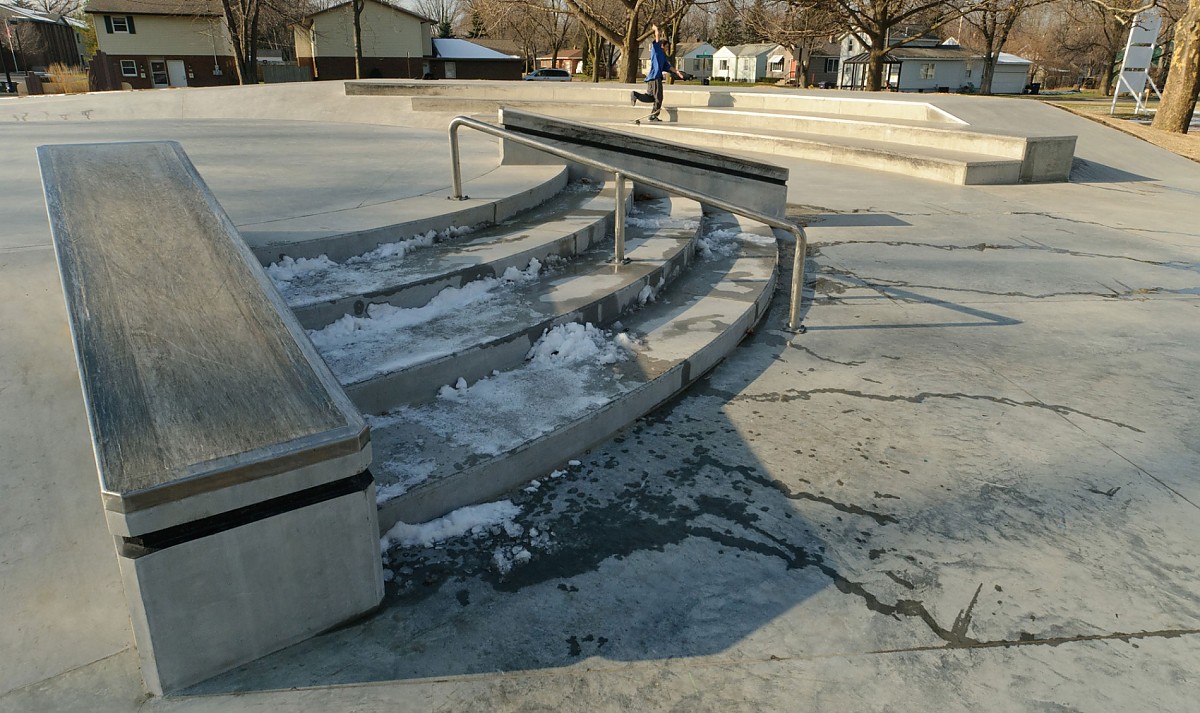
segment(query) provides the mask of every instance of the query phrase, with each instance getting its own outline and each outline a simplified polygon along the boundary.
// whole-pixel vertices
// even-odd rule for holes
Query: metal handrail
[[[800,315],[807,244],[807,238],[803,228],[790,222],[750,209],[737,206],[722,199],[670,184],[664,181],[618,167],[491,124],[464,116],[457,116],[449,124],[453,187],[452,200],[463,200],[468,197],[462,194],[458,129],[463,126],[540,150],[555,156],[615,174],[617,183],[616,234],[614,262],[619,265],[624,261],[624,179],[628,179],[714,207],[792,233],[796,239],[791,288],[791,299],[787,330],[802,334],[807,330],[801,323]]]

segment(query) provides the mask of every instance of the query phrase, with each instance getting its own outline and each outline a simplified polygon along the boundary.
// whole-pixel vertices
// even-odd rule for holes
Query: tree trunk
[[[243,50],[245,46],[244,25],[241,21],[244,17],[243,13],[235,12],[234,4],[235,0],[223,0],[222,5],[224,12],[227,30],[229,33],[234,52],[235,67],[239,85],[247,84],[246,79],[245,54]]]
[[[994,53],[989,49],[985,55],[985,63],[983,69],[978,93],[984,95],[991,95],[995,70],[998,60],[998,53]]]
[[[1166,84],[1163,93],[1163,98],[1152,124],[1153,128],[1174,133],[1186,134],[1194,114],[1197,96],[1200,91],[1200,0],[1190,0],[1185,14],[1177,23],[1174,38],[1175,47]]]
[[[361,67],[363,55],[362,38],[361,17],[365,4],[365,0],[352,0],[353,27],[354,41],[355,65],[355,79],[361,79]]]
[[[883,83],[883,72],[885,55],[888,47],[881,47],[877,44],[873,43],[869,51],[869,55],[867,68],[866,87],[866,91],[881,91]]]
[[[1103,73],[1102,77],[1101,90],[1103,96],[1111,96],[1114,82],[1114,77],[1115,55],[1109,57],[1109,63],[1101,68]]]
[[[619,78],[620,83],[636,83],[639,72],[638,39],[638,30],[639,24],[638,13],[636,8],[628,14],[622,48],[622,60]]]

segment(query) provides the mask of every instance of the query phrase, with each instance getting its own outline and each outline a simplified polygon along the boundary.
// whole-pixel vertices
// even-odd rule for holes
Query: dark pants
[[[653,103],[653,109],[650,118],[657,118],[661,110],[663,98],[663,80],[660,78],[646,81],[647,92],[645,93],[635,91],[634,94],[639,102],[648,103]]]

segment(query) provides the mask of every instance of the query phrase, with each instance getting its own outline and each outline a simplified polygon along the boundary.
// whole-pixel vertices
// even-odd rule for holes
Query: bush
[[[59,92],[67,94],[84,93],[89,91],[89,81],[87,72],[81,67],[73,67],[58,63],[50,64],[48,73],[50,77],[50,82],[55,85]]]

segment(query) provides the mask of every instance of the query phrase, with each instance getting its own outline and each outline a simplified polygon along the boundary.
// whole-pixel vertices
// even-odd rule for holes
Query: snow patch
[[[336,269],[339,265],[323,254],[315,258],[302,258],[294,259],[289,256],[282,257],[280,261],[270,264],[266,269],[268,276],[277,284],[289,284],[296,279],[327,271],[331,269]]]
[[[383,553],[395,545],[406,547],[430,547],[442,542],[469,534],[477,535],[486,533],[492,527],[501,526],[510,537],[519,537],[524,529],[514,521],[522,510],[508,500],[464,507],[429,522],[413,525],[398,521],[381,539],[380,544]]]

